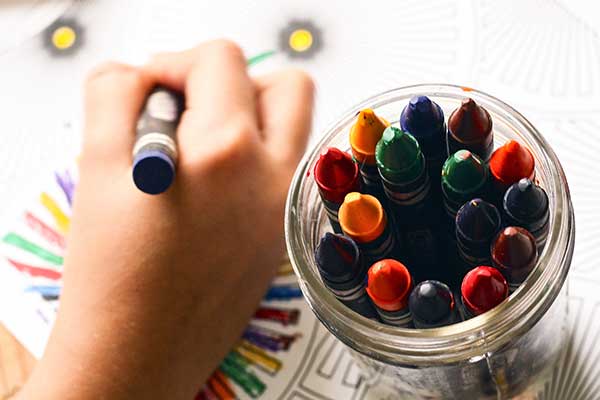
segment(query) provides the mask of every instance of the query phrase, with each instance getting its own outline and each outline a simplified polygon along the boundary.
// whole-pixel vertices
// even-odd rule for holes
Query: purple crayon
[[[242,335],[242,338],[257,346],[274,352],[281,351],[287,351],[291,345],[298,337],[298,335],[292,335],[282,334],[278,332],[253,325],[249,325]]]

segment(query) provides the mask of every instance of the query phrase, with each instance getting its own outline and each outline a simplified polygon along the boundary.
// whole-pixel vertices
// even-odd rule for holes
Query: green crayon
[[[444,206],[449,218],[454,221],[458,210],[464,203],[474,198],[486,198],[488,183],[489,172],[488,167],[478,156],[468,150],[459,150],[450,156],[446,161],[442,169],[441,184],[443,196]]]

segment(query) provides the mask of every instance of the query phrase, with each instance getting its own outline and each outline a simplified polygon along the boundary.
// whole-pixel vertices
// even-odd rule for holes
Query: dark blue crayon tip
[[[446,322],[452,322],[452,315],[455,311],[455,305],[454,298],[451,291],[448,286],[438,281],[430,280],[419,283],[413,290],[409,299],[409,307],[414,319],[421,323],[422,327],[429,327],[442,326]]]
[[[316,262],[323,278],[330,282],[337,282],[341,283],[355,280],[361,269],[360,256],[358,247],[353,240],[343,235],[327,232],[322,238],[316,250],[315,255]]]
[[[512,185],[507,191],[504,198],[504,209],[514,220],[521,221],[536,221],[544,217],[548,210],[548,198],[544,190],[540,187],[536,185],[529,179],[525,178]],[[542,225],[544,221],[540,221]]]
[[[138,153],[133,160],[133,179],[137,188],[148,194],[159,194],[167,190],[173,181],[175,174],[175,165],[172,159],[163,152],[155,150],[150,150]]]
[[[440,147],[443,142],[443,134],[445,133],[444,124],[444,115],[441,107],[426,96],[415,96],[410,99],[408,104],[402,111],[400,119],[401,128],[410,133],[421,143],[420,139],[439,139]]]
[[[473,199],[464,204],[458,212],[456,218],[456,228],[458,233],[464,238],[474,242],[483,242],[490,241],[497,233],[501,226],[501,220],[500,215],[495,206],[480,199]]]

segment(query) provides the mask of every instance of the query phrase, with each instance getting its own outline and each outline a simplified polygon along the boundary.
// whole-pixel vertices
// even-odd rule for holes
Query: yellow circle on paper
[[[60,50],[64,50],[68,49],[73,46],[76,40],[77,35],[74,29],[70,27],[66,26],[62,26],[55,30],[52,35],[52,43],[56,48]]]
[[[290,34],[289,41],[289,45],[291,49],[297,52],[303,52],[307,50],[312,46],[313,42],[313,36],[311,32],[305,29],[297,29]]]

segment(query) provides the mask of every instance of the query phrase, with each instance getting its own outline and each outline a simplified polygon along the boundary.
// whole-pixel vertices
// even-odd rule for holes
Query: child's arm
[[[214,41],[185,52],[160,55],[141,68],[110,63],[98,69],[88,78],[85,98],[86,125],[80,168],[81,181],[76,193],[60,310],[46,352],[19,398],[70,399],[191,399],[240,335],[266,289],[283,252],[283,223],[284,201],[291,176],[306,144],[311,120],[313,88],[310,78],[299,72],[282,72],[253,80],[247,75],[245,58],[237,46],[227,41]],[[180,154],[176,178],[169,191],[157,196],[145,195],[134,186],[130,172],[136,121],[148,91],[157,83],[185,92],[187,104],[177,134]]]

